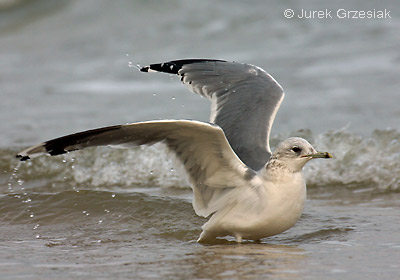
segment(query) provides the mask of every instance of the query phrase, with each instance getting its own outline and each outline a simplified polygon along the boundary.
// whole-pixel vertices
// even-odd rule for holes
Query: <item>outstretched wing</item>
[[[17,155],[22,161],[42,154],[57,155],[94,146],[115,145],[134,145],[153,144],[162,140],[183,164],[188,175],[194,191],[194,207],[197,214],[207,216],[218,209],[210,209],[213,200],[219,197],[221,193],[226,193],[226,189],[248,185],[247,181],[255,175],[254,171],[244,165],[232,150],[221,128],[215,125],[197,121],[179,120],[164,120],[160,121],[141,122],[124,125],[118,125],[91,130],[69,135],[48,141],[24,150]]]
[[[271,154],[269,143],[269,135],[275,116],[284,97],[283,89],[271,76],[262,69],[253,65],[207,59],[186,59],[157,64],[152,64],[141,69],[144,72],[155,71],[176,74],[181,77],[181,81],[189,87],[191,91],[209,98],[212,103],[210,121],[220,126],[223,130],[231,146],[240,159],[248,166],[255,170],[261,169],[268,160]]]

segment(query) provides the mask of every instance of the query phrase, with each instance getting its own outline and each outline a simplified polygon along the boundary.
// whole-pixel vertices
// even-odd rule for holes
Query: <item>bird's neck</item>
[[[289,181],[296,177],[303,177],[301,170],[302,169],[295,168],[278,159],[271,158],[260,172],[262,177],[263,177],[268,181]]]

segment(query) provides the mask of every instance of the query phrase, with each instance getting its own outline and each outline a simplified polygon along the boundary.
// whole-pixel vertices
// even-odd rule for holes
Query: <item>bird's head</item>
[[[292,137],[285,140],[278,145],[271,157],[269,163],[277,165],[282,165],[282,167],[287,168],[293,172],[299,172],[303,168],[306,163],[312,159],[319,158],[331,158],[333,157],[330,153],[326,152],[319,152],[314,149],[308,141],[302,138],[296,137]]]

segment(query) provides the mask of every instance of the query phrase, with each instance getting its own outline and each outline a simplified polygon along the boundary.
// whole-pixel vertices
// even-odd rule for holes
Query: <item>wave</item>
[[[25,188],[48,190],[68,190],[72,188],[99,189],[110,189],[117,188],[128,189],[138,187],[189,188],[188,181],[180,166],[173,157],[161,143],[148,147],[140,147],[128,149],[114,149],[106,147],[90,148],[85,150],[56,157],[40,157],[27,162],[19,163],[13,156],[20,150],[15,148],[0,149],[0,165],[3,172],[0,177],[1,186],[8,186],[6,192],[14,189]],[[378,130],[373,131],[370,136],[360,136],[344,130],[329,131],[314,136],[310,130],[300,130],[290,134],[292,136],[300,136],[309,140],[317,150],[330,151],[336,158],[332,160],[315,160],[306,165],[304,169],[308,187],[340,186],[348,188],[362,188],[374,191],[398,191],[400,187],[400,132],[394,129]],[[290,135],[277,135],[271,141],[273,146]]]
[[[400,132],[393,129],[387,129],[383,130],[374,130],[370,137],[363,137],[352,134],[344,130],[334,131],[330,131],[317,136],[313,142],[318,149],[331,151],[336,159],[324,162],[318,161],[313,161],[305,169],[307,180],[311,185],[319,186],[324,185],[341,185],[349,187],[355,187],[370,188],[375,191],[396,191],[400,190]]]
[[[175,167],[177,165],[174,157],[170,154],[165,146],[161,144],[156,144],[152,146],[146,146],[127,149],[119,149],[104,147],[89,148],[84,150],[55,157],[46,156],[38,157],[26,162],[18,163],[15,158],[9,156],[8,153],[16,154],[17,150],[4,150],[0,152],[0,157],[6,157],[5,163],[9,159],[8,166],[2,169],[8,168],[9,177],[6,182],[10,188],[22,186],[33,188],[39,187],[51,190],[63,190],[72,189],[83,187],[87,189],[102,189],[142,187],[146,186],[151,187],[160,187],[167,188],[176,187],[185,188],[189,186],[184,172],[178,172]],[[3,182],[6,181],[4,177]]]

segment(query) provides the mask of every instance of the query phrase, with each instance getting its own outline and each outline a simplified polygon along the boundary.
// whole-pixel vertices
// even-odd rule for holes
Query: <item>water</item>
[[[0,131],[0,279],[111,279],[315,279],[397,279],[400,275],[400,175],[399,81],[400,9],[394,0],[375,3],[339,1],[333,3],[281,1],[272,2],[210,1],[39,1],[0,1]],[[136,66],[190,57],[220,58],[257,64],[271,73],[285,89],[286,96],[273,127],[272,147],[287,136],[303,136],[318,149],[332,152],[337,159],[313,161],[304,169],[308,187],[308,200],[303,216],[295,227],[280,235],[262,240],[261,244],[248,243],[237,245],[228,238],[211,247],[195,243],[206,220],[195,215],[191,205],[191,195],[186,178],[162,145],[126,150],[103,148],[94,148],[57,157],[43,157],[19,164],[13,156],[23,148],[51,138],[78,131],[108,125],[160,118],[187,118],[207,121],[209,113],[209,101],[190,93],[180,83],[178,78],[169,75],[140,73]],[[289,7],[298,13],[301,9],[358,10],[389,9],[392,19],[286,19],[282,12]]]

